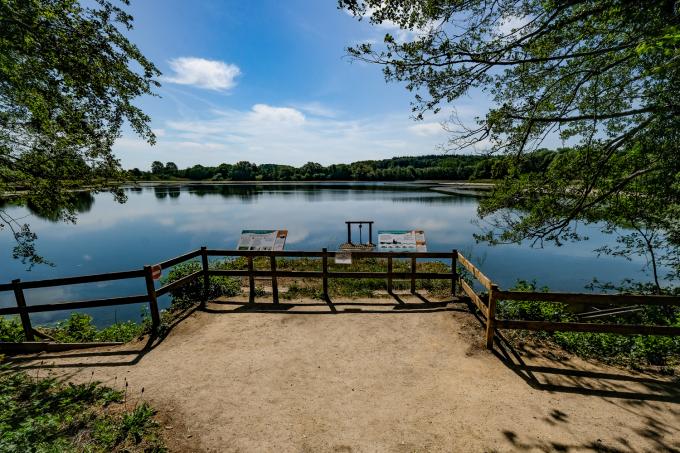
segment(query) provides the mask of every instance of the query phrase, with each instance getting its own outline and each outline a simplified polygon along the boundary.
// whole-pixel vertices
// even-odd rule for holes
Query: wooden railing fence
[[[248,269],[242,270],[231,270],[209,269],[207,275],[242,277],[247,277],[249,281],[249,301],[253,303],[255,296],[255,277],[271,278],[272,293],[273,303],[279,303],[278,284],[278,278],[315,278],[322,279],[322,292],[325,299],[329,300],[328,287],[328,280],[334,278],[376,278],[387,280],[387,292],[393,292],[393,280],[410,280],[410,289],[414,294],[416,290],[416,279],[443,279],[452,281],[452,292],[455,293],[455,286],[458,279],[455,263],[458,251],[444,252],[378,252],[360,251],[351,253],[352,259],[371,258],[382,258],[387,259],[387,272],[365,272],[333,271],[329,270],[329,258],[335,258],[337,252],[329,251],[325,248],[320,251],[245,251],[223,250],[207,250],[207,255],[225,257],[246,257]],[[320,271],[304,271],[282,270],[277,269],[276,261],[277,257],[294,258],[320,258]],[[451,261],[452,272],[418,272],[416,264],[418,259],[447,259]],[[410,259],[410,272],[398,272],[393,270],[393,259]],[[254,270],[253,261],[255,257],[270,257],[270,266],[269,270]]]
[[[576,322],[558,322],[497,319],[496,310],[499,301],[508,300],[557,302],[561,303],[615,306],[640,305],[680,305],[680,297],[594,294],[558,293],[503,291],[458,251],[442,252],[378,252],[362,251],[352,252],[352,259],[371,258],[382,258],[387,260],[387,272],[329,271],[329,259],[337,254],[324,248],[320,251],[249,251],[209,249],[202,247],[196,250],[160,263],[161,268],[165,269],[195,258],[201,257],[201,269],[156,289],[151,265],[136,270],[34,281],[22,281],[17,279],[7,284],[0,284],[0,291],[14,291],[16,307],[0,308],[0,316],[19,314],[27,342],[42,335],[31,326],[30,313],[92,308],[141,303],[148,303],[153,329],[157,328],[161,322],[157,298],[200,278],[207,298],[211,276],[226,276],[248,278],[249,302],[255,302],[255,277],[271,279],[273,304],[279,304],[278,278],[317,278],[322,280],[323,297],[329,301],[328,280],[334,278],[377,278],[386,280],[388,293],[393,293],[393,280],[410,280],[410,292],[416,293],[416,279],[440,279],[451,280],[451,292],[455,297],[458,287],[486,319],[485,340],[487,348],[493,348],[494,333],[496,329],[518,329],[552,331],[604,332],[623,334],[667,335],[680,335],[680,327]],[[34,305],[27,304],[24,290],[30,289],[128,279],[145,278],[146,294],[100,299]],[[276,258],[289,258],[320,258],[320,271],[278,270]],[[247,269],[230,270],[210,268],[209,257],[246,257]],[[450,259],[451,272],[417,272],[417,259]],[[458,264],[487,290],[485,295],[479,295],[459,273]],[[410,270],[406,272],[394,272],[393,259],[410,259]],[[269,257],[269,270],[256,270],[254,264],[255,257]]]
[[[670,296],[615,294],[603,294],[544,292],[503,291],[470,262],[459,254],[458,262],[488,290],[486,303],[471,287],[468,283],[461,279],[461,286],[463,290],[486,319],[486,332],[485,339],[487,348],[491,349],[493,345],[494,333],[496,329],[519,329],[550,332],[559,331],[625,334],[660,335],[676,336],[680,335],[680,327],[651,325],[604,323],[564,322],[516,320],[504,319],[496,319],[496,309],[499,301],[553,302],[557,303],[599,306],[616,306],[620,307],[631,306],[660,305],[680,305],[680,297]]]

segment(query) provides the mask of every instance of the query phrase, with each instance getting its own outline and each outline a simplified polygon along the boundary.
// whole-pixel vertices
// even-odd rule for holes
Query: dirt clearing
[[[103,350],[56,353],[20,358],[16,364],[32,373],[45,373],[45,368],[79,382],[93,378],[120,389],[127,380],[131,402],[144,390],[144,398],[159,408],[169,445],[175,451],[255,452],[567,451],[648,452],[680,450],[680,389],[677,382],[653,376],[634,374],[560,355],[518,353],[505,346],[492,353],[482,349],[482,327],[463,304],[396,303],[393,299],[332,306],[308,301],[276,311],[227,302],[209,304],[207,311],[197,311],[177,325],[165,340],[144,351],[144,342]]]

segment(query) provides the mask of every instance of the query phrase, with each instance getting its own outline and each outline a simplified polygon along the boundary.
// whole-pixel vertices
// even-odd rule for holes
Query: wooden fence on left
[[[157,297],[192,280],[196,275],[188,276],[180,281],[176,281],[158,289],[155,289],[151,266],[147,265],[140,269],[126,271],[32,281],[23,281],[16,279],[7,284],[0,284],[0,291],[13,291],[16,302],[16,307],[0,308],[0,316],[19,314],[26,340],[31,341],[42,334],[33,328],[30,318],[31,313],[94,308],[144,303],[148,303],[153,329],[157,328],[160,323],[160,313],[157,302]],[[146,293],[120,297],[32,305],[27,304],[24,290],[80,284],[130,279],[144,278],[146,287]],[[203,248],[160,263],[161,268],[167,268],[196,257],[205,252],[205,248]]]

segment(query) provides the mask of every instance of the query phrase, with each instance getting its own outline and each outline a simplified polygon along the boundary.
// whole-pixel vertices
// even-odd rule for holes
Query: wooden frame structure
[[[159,263],[163,269],[200,257],[201,269],[158,288],[154,284],[151,265],[136,270],[34,281],[23,281],[16,279],[9,283],[0,285],[0,291],[13,291],[17,307],[0,308],[0,316],[19,314],[26,340],[33,341],[36,336],[42,335],[31,326],[30,314],[34,313],[144,303],[148,303],[153,329],[157,329],[161,322],[157,298],[197,279],[203,280],[204,296],[208,294],[210,276],[230,276],[248,278],[249,302],[255,302],[255,277],[271,278],[273,304],[279,304],[278,278],[322,278],[324,298],[329,302],[328,281],[333,278],[386,278],[388,294],[393,292],[393,279],[410,280],[410,292],[416,293],[416,279],[442,279],[451,281],[451,293],[455,297],[458,286],[470,302],[486,319],[485,340],[487,348],[492,349],[495,329],[517,329],[551,331],[565,331],[680,336],[680,327],[576,322],[557,322],[496,319],[496,309],[498,301],[511,300],[614,306],[643,305],[680,305],[680,297],[670,296],[650,296],[503,291],[458,251],[442,252],[388,252],[352,251],[353,258],[382,258],[387,260],[387,272],[329,271],[328,260],[337,254],[324,248],[320,251],[247,251],[210,249],[202,248]],[[29,289],[128,279],[145,278],[146,293],[122,297],[33,305],[26,302],[24,290]],[[317,271],[300,271],[278,270],[276,260],[280,257],[291,258],[300,257],[320,258],[321,269]],[[211,269],[208,262],[210,257],[246,257],[248,269],[236,270]],[[451,272],[417,272],[417,259],[450,259]],[[458,272],[458,264],[487,290],[487,294],[478,294],[473,288]],[[410,272],[394,272],[393,259],[410,259]],[[255,270],[254,261],[255,257],[269,257],[269,270]]]
[[[363,244],[361,236],[361,230],[364,224],[368,224],[368,228],[369,228],[368,232],[369,236],[367,244],[370,245],[374,245],[372,241],[372,237],[373,227],[374,221],[362,221],[345,221],[347,228],[347,244],[353,244],[352,239],[352,232],[351,227],[356,224],[359,225],[359,231],[360,237],[359,244],[361,245]]]

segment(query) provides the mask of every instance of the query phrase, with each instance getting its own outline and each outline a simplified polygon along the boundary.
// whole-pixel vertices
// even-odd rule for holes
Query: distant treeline
[[[309,162],[300,167],[274,164],[265,164],[257,165],[244,160],[233,164],[224,163],[217,166],[196,165],[180,170],[174,162],[163,163],[159,161],[153,162],[150,171],[144,171],[134,168],[128,172],[133,178],[156,180],[169,179],[255,181],[310,181],[333,180],[382,181],[401,181],[431,179],[436,180],[474,180],[503,178],[506,174],[506,158],[495,156],[463,155],[426,155],[428,156],[396,157],[389,159],[360,161],[349,164],[334,164],[326,166],[313,162]],[[523,169],[529,172],[543,171],[561,150],[555,151],[542,149],[531,153],[523,162]]]

